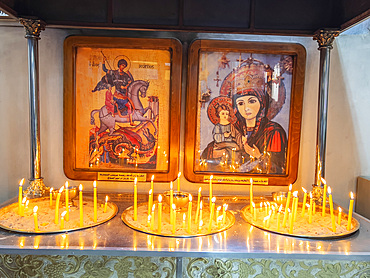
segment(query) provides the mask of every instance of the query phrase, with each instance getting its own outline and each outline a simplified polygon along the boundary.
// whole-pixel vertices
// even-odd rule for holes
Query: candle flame
[[[263,204],[262,206],[262,202],[260,202],[260,208],[262,208]]]
[[[187,220],[186,219],[186,213],[183,213],[183,221]]]
[[[65,183],[65,188],[68,189],[69,183],[67,180]]]
[[[155,210],[155,204],[153,204],[152,208],[152,212],[156,211]]]
[[[173,182],[171,180],[170,185],[170,190],[173,190]]]
[[[162,195],[159,195],[158,198],[158,202],[161,203],[162,201]]]
[[[53,187],[50,188],[50,193],[54,192],[53,191]]]
[[[298,191],[294,191],[293,194],[294,197],[298,197]]]
[[[149,190],[149,195],[153,194],[152,193],[152,189]]]
[[[310,192],[310,196],[311,200],[313,196],[312,193],[313,192]]]
[[[38,207],[39,206],[35,206],[33,209],[33,212],[36,213],[37,213]]]
[[[96,182],[97,184],[96,180],[94,180],[93,185],[94,189],[96,186]]]
[[[181,172],[178,173],[178,178],[180,178],[181,174]]]
[[[200,227],[203,226],[203,220],[201,220],[200,219],[199,224]]]
[[[351,199],[354,199],[354,195],[352,191],[351,190],[350,195]]]
[[[27,200],[25,205],[27,206],[25,207],[28,207],[29,201],[30,200]]]
[[[330,193],[331,195],[331,187],[329,186],[327,190],[329,195]]]
[[[83,189],[83,185],[81,183],[79,186],[79,191],[82,191]]]
[[[321,177],[321,180],[323,184],[327,184],[325,179]]]
[[[223,215],[220,215],[217,219],[218,222],[221,222],[223,218]]]
[[[221,210],[221,206],[218,206],[217,209],[217,211],[220,211]]]
[[[289,191],[293,190],[292,189],[292,184],[290,184],[289,187]]]
[[[252,204],[253,208],[255,208],[255,203],[253,201]]]
[[[311,206],[307,203],[306,202],[306,207],[309,208]]]
[[[64,211],[61,215],[62,218],[64,218],[65,214],[66,216],[67,211]]]
[[[172,204],[172,209],[175,210],[176,210],[176,205],[174,204]]]
[[[224,204],[224,206],[225,212],[228,208],[228,204]]]
[[[154,181],[154,175],[152,175],[151,180],[152,181]]]
[[[59,193],[62,193],[64,189],[64,185],[59,189]]]
[[[338,211],[341,212],[342,212],[342,211],[341,207],[338,207]]]
[[[19,183],[19,186],[23,186],[25,179],[23,177],[22,179]]]
[[[198,192],[200,193],[202,189],[200,186]]]
[[[189,202],[192,202],[192,196],[193,195],[189,194]]]
[[[151,218],[151,214],[149,214],[148,217],[148,222],[150,222]]]
[[[137,177],[135,177],[134,182],[135,186],[137,183]]]
[[[213,178],[213,175],[210,176],[210,182]]]
[[[253,185],[253,178],[250,178],[250,184]]]
[[[278,211],[280,213],[282,211],[283,205],[281,204]]]
[[[307,191],[303,186],[302,189],[304,192],[305,193],[307,193]]]
[[[264,216],[264,221],[267,221],[270,217],[270,215],[269,215],[265,217]]]
[[[202,209],[203,205],[203,201],[200,201],[200,209]]]
[[[108,202],[109,197],[107,196],[109,195],[106,195],[105,202]]]
[[[23,205],[27,200],[27,197],[24,197],[22,200]]]
[[[216,197],[214,197],[211,199],[212,203],[215,203],[216,199]]]
[[[292,212],[291,211],[289,207],[288,209],[288,213]]]

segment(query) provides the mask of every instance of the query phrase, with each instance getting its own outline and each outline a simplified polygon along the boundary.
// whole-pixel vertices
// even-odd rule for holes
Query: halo
[[[221,96],[213,99],[211,101],[208,106],[207,110],[207,114],[210,121],[215,125],[219,123],[219,117],[217,117],[217,108],[218,106],[223,104],[227,106],[228,106],[230,114],[229,113],[230,119],[230,123],[235,123],[236,119],[233,108],[232,107],[232,99],[228,97]]]
[[[127,56],[123,55],[120,55],[118,56],[114,59],[113,66],[114,69],[118,69],[117,64],[119,60],[124,59],[127,61],[127,65],[123,71],[126,72],[128,72],[131,66],[131,62],[129,58]]]

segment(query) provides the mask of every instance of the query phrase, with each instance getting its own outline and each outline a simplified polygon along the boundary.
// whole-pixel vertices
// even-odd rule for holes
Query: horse
[[[155,125],[153,120],[145,117],[144,116],[148,110],[152,109],[149,107],[144,108],[140,100],[140,97],[145,99],[147,90],[149,86],[149,82],[142,80],[136,80],[129,85],[127,89],[128,94],[128,98],[131,100],[134,107],[132,108],[134,109],[130,115],[122,116],[118,115],[112,116],[108,111],[105,105],[99,109],[95,109],[91,111],[90,116],[91,117],[90,122],[93,125],[95,125],[95,120],[94,115],[99,112],[100,127],[97,133],[98,135],[108,129],[110,130],[109,135],[113,134],[116,122],[119,123],[131,123],[131,121],[150,122],[153,126],[155,130],[154,136],[157,134],[157,129]]]

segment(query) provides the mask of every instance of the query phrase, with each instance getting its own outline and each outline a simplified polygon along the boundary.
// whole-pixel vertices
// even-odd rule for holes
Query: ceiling
[[[161,30],[230,33],[269,34],[312,36],[316,30],[325,28],[336,29],[341,31],[366,18],[370,15],[370,0],[270,0],[152,0],[137,0],[133,1],[109,0],[0,0],[0,9],[13,17],[35,17],[44,21],[49,25],[54,26],[100,28],[110,29]]]

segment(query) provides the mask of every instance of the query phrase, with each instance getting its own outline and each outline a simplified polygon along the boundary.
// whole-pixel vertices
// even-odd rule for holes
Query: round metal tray
[[[141,228],[133,221],[129,215],[133,209],[133,205],[124,211],[121,216],[122,221],[129,227],[135,230],[145,233],[153,235],[161,236],[166,237],[174,237],[187,238],[210,235],[221,232],[226,230],[233,226],[235,222],[235,218],[234,214],[230,211],[226,211],[226,221],[225,225],[223,225],[218,229],[212,229],[210,233],[202,231],[199,233],[188,234],[185,229],[181,228],[181,230],[177,230],[175,234],[164,233],[160,233],[151,230],[145,226],[147,228]],[[141,206],[147,208],[147,203],[139,203],[138,206],[138,212]],[[203,205],[203,212],[210,207]],[[208,227],[208,221],[205,221],[204,227]],[[203,228],[203,230],[207,228]]]
[[[118,213],[118,208],[116,204],[108,201],[107,205],[112,209],[112,213],[108,215],[102,220],[92,224],[82,226],[82,227],[78,226],[78,227],[68,229],[46,230],[39,230],[41,231],[19,229],[12,227],[10,227],[0,223],[0,228],[10,231],[23,233],[34,234],[44,234],[61,233],[74,231],[88,228],[96,226],[104,223],[108,221],[114,217]],[[9,205],[1,208],[0,209],[0,215],[7,213],[11,210],[18,209],[18,203],[13,203]],[[43,198],[31,199],[30,207],[32,204],[37,205],[37,202],[49,200],[48,196]],[[53,212],[50,214],[52,223],[54,221],[54,209],[52,209]],[[91,198],[84,198],[84,203],[87,201],[92,203],[93,202]],[[21,217],[17,213],[15,217]],[[33,215],[27,217],[33,219]]]
[[[293,228],[293,233],[284,232],[280,231],[278,233],[277,229],[269,229],[264,227],[259,223],[253,222],[253,217],[250,212],[250,204],[242,208],[241,213],[242,218],[250,224],[254,226],[263,230],[283,235],[305,238],[314,239],[335,239],[349,236],[358,231],[360,225],[358,221],[352,216],[352,230],[344,232],[335,234],[324,234],[320,235],[307,233],[296,233]],[[348,221],[348,215],[342,213],[342,225]],[[321,206],[316,206],[316,214],[321,214],[322,208]],[[300,217],[302,203],[300,203],[297,218]],[[326,215],[330,215],[330,209],[326,207]],[[316,224],[313,220],[313,224],[307,224],[312,226],[310,227],[315,227]],[[281,215],[280,221],[283,222],[283,212]],[[331,229],[331,220],[327,228]],[[309,214],[306,210],[306,216]],[[334,214],[337,215],[337,212]]]

